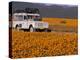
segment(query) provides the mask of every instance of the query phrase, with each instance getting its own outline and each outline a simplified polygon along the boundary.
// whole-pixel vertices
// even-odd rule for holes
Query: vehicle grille
[[[39,23],[38,26],[41,27],[43,26],[43,23]]]

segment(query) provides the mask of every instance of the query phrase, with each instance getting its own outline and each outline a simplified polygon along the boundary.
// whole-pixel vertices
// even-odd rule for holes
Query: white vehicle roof
[[[36,14],[35,12],[35,14],[29,13],[15,13],[12,15],[29,15],[36,16],[40,16],[40,14]]]

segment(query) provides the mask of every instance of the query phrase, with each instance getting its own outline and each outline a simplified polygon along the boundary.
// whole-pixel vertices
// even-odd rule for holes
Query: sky
[[[41,17],[44,17],[57,18],[55,17],[60,18],[67,18],[65,17],[72,18],[76,18],[74,17],[78,18],[78,6],[76,5],[65,5],[57,4],[53,4],[45,3],[47,4],[43,3],[33,3],[29,2],[31,3],[27,2],[12,2],[12,12],[16,11],[17,10],[24,10],[26,8],[38,8],[40,12]],[[10,7],[10,9],[11,9],[11,8]]]

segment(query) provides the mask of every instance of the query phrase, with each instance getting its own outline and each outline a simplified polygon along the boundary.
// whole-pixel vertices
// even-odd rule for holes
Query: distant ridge
[[[46,3],[48,4],[39,3],[35,3],[23,2],[14,2],[16,1],[12,2],[12,12],[17,11],[15,10],[20,10],[31,7],[32,8],[38,8],[40,12],[42,18],[43,17],[52,17],[56,18],[54,17],[63,18],[67,18],[65,17],[74,18],[74,17],[78,18],[78,6],[76,5],[60,5],[54,4],[50,4]]]

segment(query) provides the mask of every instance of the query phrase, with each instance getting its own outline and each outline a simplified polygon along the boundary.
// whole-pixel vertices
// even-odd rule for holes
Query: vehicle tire
[[[30,32],[35,32],[35,29],[31,26],[29,29]]]
[[[47,28],[46,30],[45,28],[44,32],[48,32]]]
[[[50,28],[49,30],[48,28],[47,32],[51,32]]]
[[[20,30],[20,26],[18,25],[16,25],[16,29],[19,31]]]

